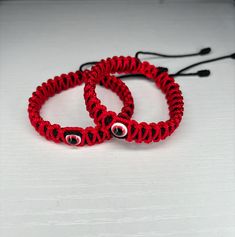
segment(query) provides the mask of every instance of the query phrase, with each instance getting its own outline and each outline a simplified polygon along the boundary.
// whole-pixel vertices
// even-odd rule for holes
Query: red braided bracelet
[[[98,63],[94,65],[88,75],[84,89],[84,95],[87,109],[89,112],[91,117],[94,118],[95,123],[100,125],[107,130],[110,129],[114,136],[120,138],[124,138],[130,142],[134,140],[136,143],[146,142],[144,143],[157,142],[164,139],[168,136],[170,136],[179,125],[183,115],[183,97],[178,85],[173,78],[169,76],[167,72],[162,71],[147,62],[142,62],[136,58],[130,56],[126,57],[121,56],[117,57],[115,57],[102,60]],[[139,123],[134,120],[121,117],[114,112],[108,111],[106,107],[102,105],[95,92],[96,84],[100,82],[105,75],[115,73],[140,73],[155,81],[156,84],[166,96],[166,98],[168,105],[170,119],[164,122],[152,123],[148,124],[144,122]]]
[[[107,139],[110,139],[111,137],[110,131],[100,126],[83,128],[79,127],[62,127],[57,124],[52,124],[48,121],[44,121],[40,114],[40,110],[45,101],[49,98],[59,93],[64,90],[80,85],[84,82],[86,72],[77,71],[76,73],[71,72],[68,74],[63,74],[47,81],[38,86],[36,90],[29,99],[28,112],[31,123],[39,134],[57,143],[62,142],[71,145],[79,146],[88,145],[92,145],[96,143],[100,143]],[[133,98],[127,86],[120,80],[113,76],[105,76],[99,83],[115,92],[123,102],[124,106],[118,116],[128,119],[132,116],[134,108]]]

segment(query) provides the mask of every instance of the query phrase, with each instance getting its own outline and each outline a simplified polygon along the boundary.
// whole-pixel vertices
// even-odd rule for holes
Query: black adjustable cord
[[[169,76],[173,77],[186,76],[193,76],[206,77],[210,75],[210,71],[208,70],[199,70],[198,72],[190,73],[182,73],[185,71],[192,68],[197,66],[200,65],[212,62],[223,60],[228,58],[235,59],[235,53],[232,54],[223,56],[207,60],[196,63],[195,63],[184,68],[173,74],[169,74]],[[118,77],[121,78],[125,78],[135,76],[139,77],[140,76],[144,76],[141,74],[129,74],[125,75],[122,75]],[[160,73],[167,71],[169,69],[160,67]]]
[[[174,77],[183,76],[181,77],[188,76],[193,76],[206,77],[210,75],[210,71],[208,70],[200,70],[200,71],[193,73],[187,73],[173,74],[169,74],[169,76]]]
[[[176,74],[169,74],[169,76],[173,77],[177,77],[181,76],[179,77],[193,76],[206,77],[210,75],[210,71],[208,70],[200,70],[200,71],[193,73],[183,73],[175,75]],[[117,77],[122,79],[124,78],[135,77],[141,77],[145,78],[146,77],[142,74],[127,74],[118,76]],[[167,70],[162,70],[158,73],[161,73],[165,71],[169,71]]]
[[[235,59],[235,53],[232,54],[224,56],[211,59],[195,63],[184,68],[180,70],[174,74],[171,75],[174,76],[174,77],[180,75],[182,75],[182,71],[183,72],[187,70],[197,66],[200,65],[208,63],[217,61],[229,58]],[[204,71],[206,70],[201,70]],[[207,69],[206,71],[208,71]]]
[[[145,51],[137,51],[135,55],[135,57],[139,59],[139,57],[137,57],[141,54],[146,55],[152,55],[161,57],[172,58],[190,57],[192,56],[205,55],[210,53],[211,52],[211,48],[207,47],[202,49],[198,52],[196,53],[176,55],[170,55],[153,52]],[[84,67],[96,64],[99,61],[90,61],[92,62],[83,63],[79,68],[80,72],[81,70],[82,72]]]
[[[196,72],[192,73],[182,73],[185,71],[197,66],[208,63],[225,59],[230,58],[235,59],[235,53],[233,53],[233,54],[215,58],[195,63],[184,68],[173,74],[168,74],[173,77],[186,76],[193,76],[206,77],[210,75],[210,71],[208,70],[200,70]],[[205,55],[209,54],[211,52],[211,48],[207,47],[202,49],[197,53],[186,54],[176,55],[169,55],[152,52],[144,51],[137,51],[135,55],[135,57],[139,59],[138,56],[141,54],[148,55],[152,55],[161,57],[172,58],[190,57],[192,56]],[[93,61],[82,64],[79,68],[80,71],[83,71],[83,67],[93,65],[97,63],[99,61]],[[135,76],[138,77],[143,77],[143,75],[141,74],[124,74],[126,75],[121,75],[117,77],[120,78],[126,78]],[[163,67],[158,67],[160,70],[159,74],[160,73],[168,71],[168,69]]]
[[[172,77],[176,77],[183,76],[181,77],[188,76],[193,76],[206,77],[210,75],[210,71],[208,70],[200,70],[200,71],[193,73],[181,73],[176,75],[174,74],[170,74],[168,75]],[[123,75],[118,76],[116,77],[120,78],[124,79],[122,78],[137,77],[146,77],[142,74],[125,74]],[[168,72],[168,68],[162,67],[158,67],[159,71],[158,73],[160,74],[164,72]]]
[[[154,52],[144,51],[137,51],[135,55],[135,57],[139,59],[139,56],[140,54],[145,55],[150,55],[163,57],[170,58],[177,58],[188,57],[201,55],[205,55],[210,53],[211,52],[211,48],[207,47],[208,48],[204,48],[199,51],[200,52],[188,54],[171,55],[163,54]]]

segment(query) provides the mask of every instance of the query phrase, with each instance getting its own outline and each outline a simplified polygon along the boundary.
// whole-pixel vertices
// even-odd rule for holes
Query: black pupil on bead
[[[77,140],[76,137],[69,137],[69,143],[74,145],[77,144]]]
[[[123,135],[123,129],[120,127],[115,127],[113,132],[114,132],[115,135],[119,136]]]

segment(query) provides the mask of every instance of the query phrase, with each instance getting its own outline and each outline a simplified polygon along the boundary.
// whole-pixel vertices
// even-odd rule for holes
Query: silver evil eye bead
[[[65,139],[68,144],[76,146],[80,144],[81,142],[81,137],[77,135],[69,134],[70,135],[66,135]]]
[[[118,138],[122,138],[126,136],[128,132],[127,128],[124,124],[120,123],[114,123],[111,127],[111,131],[114,136]]]

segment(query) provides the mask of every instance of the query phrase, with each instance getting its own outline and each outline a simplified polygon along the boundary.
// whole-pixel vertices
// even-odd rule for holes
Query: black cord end
[[[232,59],[235,59],[235,54],[234,52],[231,56]]]
[[[205,48],[204,48],[200,50],[199,55],[205,55],[210,53],[211,52],[211,48],[209,47]]]
[[[210,75],[210,71],[208,70],[201,70],[197,72],[197,75],[200,77],[208,77]]]

